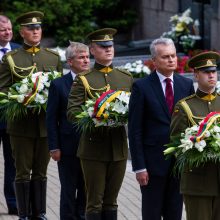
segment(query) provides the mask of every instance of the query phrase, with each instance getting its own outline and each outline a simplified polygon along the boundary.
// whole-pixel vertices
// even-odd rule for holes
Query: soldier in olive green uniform
[[[80,141],[78,152],[78,156],[80,157],[85,181],[87,196],[86,219],[89,220],[117,220],[117,198],[124,176],[126,166],[128,146],[125,128],[122,126],[115,128],[110,128],[106,127],[102,128],[95,128],[94,130],[83,132]],[[96,60],[94,66],[91,70],[79,74],[72,87],[70,92],[67,113],[68,119],[74,123],[74,113],[82,111],[81,106],[85,103],[86,99],[94,97],[95,93],[100,93],[110,90],[119,90],[130,91],[133,80],[130,73],[113,67],[112,62],[114,54],[113,40],[113,36],[116,32],[116,29],[106,28],[91,33],[87,36],[90,41],[90,51]]]
[[[34,113],[29,110],[27,117],[14,121],[9,121],[8,124],[7,130],[9,134],[12,147],[13,155],[15,159],[16,172],[15,187],[18,210],[20,219],[28,219],[29,211],[29,200],[31,201],[32,215],[32,219],[46,219],[45,215],[46,211],[46,173],[49,160],[49,154],[47,144],[47,135],[45,117],[45,112],[41,112],[40,114]],[[41,21],[43,17],[43,12],[33,11],[22,15],[16,19],[20,26],[20,34],[24,40],[23,47],[10,52],[3,58],[3,62],[0,66],[0,92],[7,92],[10,86],[36,71],[44,71],[46,72],[54,70],[58,71],[62,71],[62,66],[59,55],[51,50],[40,47],[41,35],[42,37]]]
[[[189,62],[188,65],[194,69],[195,77],[198,83],[198,88],[195,94],[179,101],[175,107],[171,124],[171,136],[174,136],[184,131],[188,127],[198,124],[209,113],[215,111],[220,111],[220,95],[215,90],[217,79],[216,62],[220,57],[219,53],[213,52],[205,52],[193,57]],[[186,210],[187,220],[220,220],[220,164],[208,162],[203,166],[190,170],[186,168],[181,176],[181,192],[184,197],[185,206]]]

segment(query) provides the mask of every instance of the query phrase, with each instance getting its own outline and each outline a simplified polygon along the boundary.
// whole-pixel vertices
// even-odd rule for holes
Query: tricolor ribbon
[[[119,95],[120,95],[122,91],[116,91],[110,90],[104,93],[97,99],[95,104],[94,106],[94,110],[93,117],[98,118],[100,118],[102,115],[106,120],[108,117],[108,115],[103,113],[105,109],[107,103],[109,103],[115,100],[118,96]]]
[[[28,94],[25,98],[23,102],[23,103],[26,107],[35,97],[38,91],[41,79],[41,75],[40,75],[38,76],[37,76],[34,84],[33,91]]]
[[[202,122],[199,127],[199,129],[196,135],[197,136],[192,136],[190,139],[191,141],[195,143],[195,142],[199,142],[204,138],[205,134],[205,133],[215,121],[219,118],[220,118],[220,112],[212,112],[208,114]]]

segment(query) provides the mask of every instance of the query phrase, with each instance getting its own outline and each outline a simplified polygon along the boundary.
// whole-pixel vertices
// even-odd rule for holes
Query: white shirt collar
[[[156,72],[157,74],[161,83],[163,83],[166,78],[170,78],[173,83],[173,72],[171,76],[167,77],[157,71]]]
[[[0,49],[3,48],[7,48],[9,52],[10,50],[11,52],[11,47],[9,41],[4,47],[0,45]]]
[[[74,80],[76,76],[76,75],[71,69],[71,73],[73,80]]]

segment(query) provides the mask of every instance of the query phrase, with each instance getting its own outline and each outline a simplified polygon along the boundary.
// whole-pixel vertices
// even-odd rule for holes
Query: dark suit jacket
[[[11,50],[13,50],[20,47],[22,46],[16,43],[10,42]],[[0,129],[6,129],[7,125],[7,123],[5,122],[0,122]]]
[[[169,143],[169,138],[171,117],[166,103],[165,98],[159,78],[155,71],[148,76],[142,79],[137,80],[133,85],[129,106],[129,120],[128,125],[129,143],[132,160],[133,170],[140,170],[146,168],[151,175],[163,176],[170,172],[172,160],[166,160],[163,154],[164,146],[165,144]],[[177,74],[174,74],[174,105],[179,100],[194,93],[193,81]]]
[[[80,135],[76,128],[73,124],[67,121],[66,111],[67,109],[68,97],[73,81],[70,71],[68,74],[60,78],[56,79],[52,81],[50,86],[48,100],[46,117],[47,125],[48,138],[49,150],[60,149],[63,155],[71,155],[75,154],[78,146],[79,140]]]

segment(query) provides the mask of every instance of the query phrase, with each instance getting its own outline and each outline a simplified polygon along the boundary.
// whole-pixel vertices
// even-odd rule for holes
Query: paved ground
[[[119,196],[118,200],[119,206],[118,220],[140,220],[141,210],[141,204],[139,187],[135,179],[134,172],[132,174],[130,161],[128,161],[126,174],[123,183]],[[60,185],[58,177],[56,161],[55,163],[52,159],[49,164],[48,171],[48,182],[47,205],[47,214],[48,220],[59,220],[59,203]],[[3,194],[3,162],[2,149],[0,149],[0,220],[17,220],[19,217],[7,215],[7,211],[5,201]],[[182,220],[186,220],[184,216]]]

